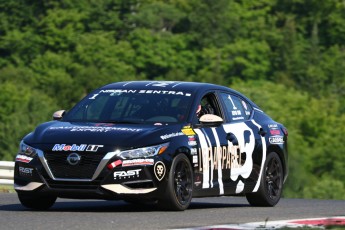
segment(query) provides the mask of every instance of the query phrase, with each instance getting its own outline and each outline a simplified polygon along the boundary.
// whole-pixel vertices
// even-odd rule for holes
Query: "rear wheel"
[[[180,211],[187,209],[191,202],[192,197],[193,185],[193,174],[191,165],[189,160],[185,154],[179,154],[174,158],[169,174],[167,187],[163,198],[158,201],[158,205],[163,209],[169,210]]]
[[[249,203],[253,206],[262,206],[271,207],[276,205],[280,199],[282,191],[283,183],[283,167],[280,158],[277,153],[273,152],[268,154],[264,167],[264,170],[261,178],[259,190],[255,193],[249,193],[245,195]]]
[[[30,194],[18,193],[18,197],[22,205],[28,208],[32,209],[41,210],[45,210],[50,208],[55,202],[57,198],[56,196],[44,195],[34,195]]]

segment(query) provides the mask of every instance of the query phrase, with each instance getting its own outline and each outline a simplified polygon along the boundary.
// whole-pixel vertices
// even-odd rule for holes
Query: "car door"
[[[228,142],[223,128],[221,124],[217,125],[212,125],[200,124],[199,119],[202,115],[209,114],[213,114],[223,118],[225,121],[225,116],[220,104],[219,99],[214,92],[205,94],[201,99],[197,108],[194,121],[194,131],[196,135],[198,146],[197,150],[198,156],[198,166],[195,179],[194,178],[196,194],[200,196],[220,195],[224,194],[224,185],[223,181],[230,179],[230,174],[224,176],[222,162],[223,150],[227,148]]]
[[[243,98],[235,93],[221,92],[219,95],[223,104],[227,121],[222,127],[223,127],[228,142],[227,153],[228,154],[226,166],[223,170],[223,174],[227,175],[230,174],[230,178],[224,182],[224,188],[225,194],[235,194],[255,191],[257,188],[263,156],[265,149],[265,141],[260,125],[255,122],[252,117],[253,110],[250,104]],[[228,160],[230,158],[230,163]]]

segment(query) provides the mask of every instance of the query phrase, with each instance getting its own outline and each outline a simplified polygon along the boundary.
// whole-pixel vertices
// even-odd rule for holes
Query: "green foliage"
[[[289,166],[290,172],[284,193],[285,196],[292,197],[303,197],[322,198],[330,198],[343,199],[344,189],[339,192],[326,195],[327,190],[316,192],[319,189],[326,188],[323,182],[330,180],[329,185],[333,184],[339,188],[344,188],[345,185],[344,180],[345,155],[342,154],[344,146],[341,134],[345,132],[345,115],[338,115],[339,103],[337,100],[330,100],[330,98],[312,98],[309,94],[300,92],[292,88],[289,88],[283,85],[265,81],[238,81],[230,86],[233,88],[242,92],[253,100],[268,114],[278,121],[282,123],[288,128],[289,134],[288,138],[289,154]]]
[[[99,86],[122,80],[180,80],[208,82],[232,86],[250,97],[275,119],[285,125],[289,131],[290,173],[283,195],[291,197],[330,198],[344,199],[345,157],[343,153],[345,145],[341,137],[345,131],[345,79],[343,69],[345,65],[345,5],[343,0],[263,0],[259,1],[235,0],[97,0],[82,1],[78,0],[44,1],[8,0],[0,2],[0,123],[0,159],[12,160],[16,153],[19,140],[38,124],[50,119],[52,112],[61,109],[68,109],[83,96]]]

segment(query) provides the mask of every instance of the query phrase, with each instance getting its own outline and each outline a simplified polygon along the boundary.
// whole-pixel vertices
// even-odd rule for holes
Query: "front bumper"
[[[166,184],[165,174],[167,162],[159,155],[143,161],[137,160],[128,160],[132,163],[121,164],[112,168],[107,167],[110,163],[114,161],[114,157],[111,153],[104,156],[94,167],[90,167],[90,170],[86,170],[87,163],[73,166],[68,165],[67,161],[62,161],[58,164],[63,168],[58,168],[54,166],[54,162],[47,160],[43,151],[38,151],[38,155],[30,160],[22,160],[24,155],[18,155],[15,163],[14,184],[15,190],[19,193],[48,193],[53,194],[58,197],[68,198],[111,199],[123,199],[127,197],[139,196],[147,199],[158,198],[161,193],[159,188]],[[157,173],[157,162],[160,170],[164,166],[164,175]],[[78,175],[78,177],[71,177],[71,175]],[[67,172],[60,172],[64,170]]]

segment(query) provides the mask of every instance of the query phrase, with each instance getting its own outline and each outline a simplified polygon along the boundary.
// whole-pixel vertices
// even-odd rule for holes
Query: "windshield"
[[[182,122],[186,120],[191,101],[191,94],[189,93],[170,91],[142,90],[120,90],[115,89],[111,90],[99,90],[92,93],[86,97],[64,116],[63,121],[70,121],[96,122],[103,123],[152,123],[150,122],[173,123]]]

